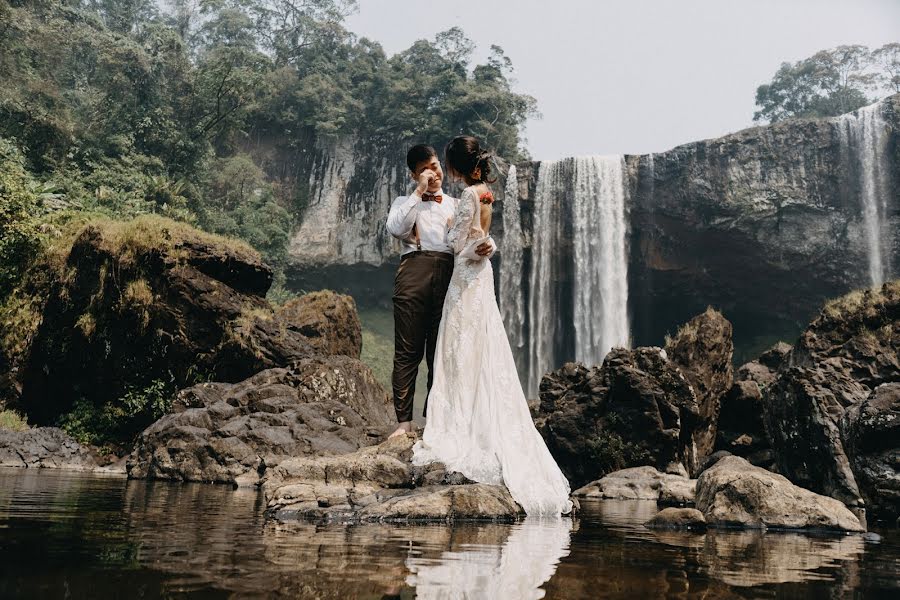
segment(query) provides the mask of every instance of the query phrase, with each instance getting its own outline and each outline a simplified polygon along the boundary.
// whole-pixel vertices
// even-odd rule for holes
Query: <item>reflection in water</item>
[[[407,580],[408,584],[416,588],[417,596],[425,599],[444,598],[468,598],[473,597],[531,599],[543,598],[546,593],[538,588],[552,577],[561,558],[567,555],[573,523],[569,518],[557,519],[528,518],[512,527],[502,545],[495,544],[489,545],[468,544],[457,550],[447,550],[434,560],[417,556],[410,557],[406,564],[411,573]]]
[[[863,537],[857,535],[838,537],[779,532],[744,531],[710,532],[704,535],[675,531],[653,531],[654,537],[662,543],[696,551],[700,564],[704,565],[712,575],[730,585],[744,587],[774,583],[804,582],[816,579],[829,580],[831,575],[827,569],[839,568],[855,565],[865,550]]]
[[[787,596],[797,598],[838,597],[897,592],[900,566],[900,534],[886,530],[881,544],[867,544],[858,536],[822,538],[795,534],[718,532],[703,534],[649,531],[641,525],[658,510],[653,502],[584,501],[579,519],[554,521],[526,520],[518,524],[400,525],[396,524],[326,525],[269,522],[263,517],[263,500],[257,492],[214,485],[142,482],[85,474],[0,468],[0,598],[92,597],[169,597],[185,595],[206,597],[375,598],[540,598],[655,597],[710,598]]]

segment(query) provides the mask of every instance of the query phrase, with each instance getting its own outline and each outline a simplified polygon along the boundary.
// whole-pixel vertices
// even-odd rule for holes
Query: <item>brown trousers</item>
[[[427,388],[430,392],[433,381],[434,357],[436,342],[444,301],[453,270],[453,254],[433,251],[415,251],[402,256],[395,280],[393,299],[395,331],[395,349],[392,379],[393,399],[398,422],[411,421],[418,368],[424,354],[428,369]],[[427,409],[427,399],[422,415],[424,416]]]

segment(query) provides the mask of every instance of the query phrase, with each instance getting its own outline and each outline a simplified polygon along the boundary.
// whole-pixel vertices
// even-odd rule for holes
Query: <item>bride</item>
[[[459,136],[446,147],[445,159],[450,175],[466,182],[448,233],[448,242],[456,255],[454,268],[444,305],[436,343],[433,384],[428,399],[428,416],[422,439],[413,446],[413,463],[419,465],[441,461],[449,471],[457,471],[477,482],[506,486],[513,498],[529,515],[550,516],[570,513],[572,509],[569,484],[534,426],[518,376],[495,296],[491,263],[475,254],[474,249],[487,238],[490,225],[492,196],[488,186],[491,154],[480,150],[478,140],[469,136]]]

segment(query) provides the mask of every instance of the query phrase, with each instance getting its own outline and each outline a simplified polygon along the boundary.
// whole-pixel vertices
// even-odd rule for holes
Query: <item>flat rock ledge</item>
[[[90,449],[78,443],[60,428],[52,427],[41,427],[20,431],[0,429],[0,467],[31,468],[46,468],[109,473],[124,475],[124,468],[120,466],[101,466]]]
[[[696,507],[702,512],[709,527],[726,528],[861,532],[865,531],[858,518],[839,500],[818,494],[792,484],[787,478],[753,465],[746,460],[736,456],[726,456],[704,471],[697,480],[696,497]]]
[[[239,383],[204,383],[179,391],[171,411],[142,432],[128,461],[128,477],[203,482],[214,482],[251,487],[259,484],[262,473],[282,460],[293,457],[339,455],[349,453],[381,440],[395,423],[389,397],[364,363],[346,356],[302,358],[285,368],[266,369]]]
[[[449,522],[462,520],[515,521],[525,514],[504,487],[474,483],[455,473],[448,473],[438,464],[421,467],[412,466],[410,459],[417,435],[409,434],[389,439],[376,446],[365,447],[353,453],[337,456],[299,457],[284,460],[264,472],[261,485],[267,505],[267,515],[278,520],[299,519],[330,522],[391,521],[432,521]]]
[[[660,472],[652,466],[641,466],[616,471],[605,476],[574,491],[572,495],[579,498],[631,500],[654,500],[662,504],[681,505],[694,503],[696,481],[683,476]]]

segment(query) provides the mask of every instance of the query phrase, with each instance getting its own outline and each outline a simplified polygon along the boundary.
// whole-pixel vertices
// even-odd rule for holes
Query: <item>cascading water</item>
[[[591,365],[599,364],[613,346],[627,346],[629,341],[626,235],[627,231],[624,158],[620,156],[594,156],[540,163],[534,198],[533,229],[527,323],[527,367],[524,379],[527,396],[533,398],[537,396],[540,379],[545,373],[572,359]],[[572,230],[567,233],[565,220],[569,218]],[[564,285],[568,276],[571,280],[571,290]],[[574,345],[566,342],[574,338]]]
[[[522,355],[524,342],[524,302],[522,284],[522,258],[523,240],[519,209],[517,173],[515,165],[511,165],[508,172],[502,211],[504,228],[501,251],[501,261],[499,278],[500,302],[500,310],[511,347],[520,369],[523,365],[519,359]]]
[[[554,254],[559,248],[562,205],[556,199],[564,181],[561,173],[563,161],[542,161],[539,167],[534,203],[532,257],[529,284],[530,294],[528,306],[528,328],[529,334],[525,391],[529,398],[537,397],[540,376],[556,366],[554,353],[559,307],[555,287],[552,280],[555,260]]]
[[[869,279],[872,286],[879,286],[893,275],[890,263],[890,233],[886,218],[890,191],[887,149],[889,133],[888,126],[882,116],[882,103],[877,103],[838,118],[842,143],[855,159],[859,181],[858,185],[864,232],[867,246]]]
[[[620,156],[576,157],[574,173],[574,257],[575,264],[574,297],[575,359],[588,365],[599,364],[612,347],[627,345],[629,340],[627,272],[624,167],[624,159]]]

